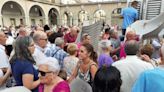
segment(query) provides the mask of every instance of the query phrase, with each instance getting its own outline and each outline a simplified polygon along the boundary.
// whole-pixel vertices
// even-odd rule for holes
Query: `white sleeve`
[[[1,78],[4,74],[1,68],[0,70],[0,76]]]
[[[0,59],[1,57],[0,62],[0,68],[2,68],[9,67],[9,63],[7,55],[4,53],[0,53]]]

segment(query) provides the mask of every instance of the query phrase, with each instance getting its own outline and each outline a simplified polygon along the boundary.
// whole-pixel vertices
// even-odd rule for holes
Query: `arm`
[[[119,49],[120,51],[120,47],[116,48],[111,51],[111,55],[112,53],[114,55]]]
[[[9,68],[8,67],[7,71],[3,77],[0,77],[0,86],[4,84],[10,75],[11,73],[11,69]]]
[[[40,80],[38,79],[37,81],[33,81],[34,77],[32,74],[23,74],[22,81],[23,79],[23,85],[29,89],[30,89],[30,90],[35,88],[40,84]]]
[[[92,64],[90,68],[91,76],[92,76],[92,80],[93,80],[98,69],[96,65],[94,64]]]

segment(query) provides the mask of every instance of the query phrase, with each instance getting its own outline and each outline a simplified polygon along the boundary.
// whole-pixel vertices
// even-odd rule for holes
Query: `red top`
[[[69,33],[67,33],[64,37],[65,43],[72,43],[76,41],[77,36],[73,36]]]

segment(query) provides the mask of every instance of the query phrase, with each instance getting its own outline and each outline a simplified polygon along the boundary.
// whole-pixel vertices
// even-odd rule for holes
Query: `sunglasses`
[[[40,75],[42,76],[46,76],[47,73],[51,73],[53,72],[49,72],[39,71]]]

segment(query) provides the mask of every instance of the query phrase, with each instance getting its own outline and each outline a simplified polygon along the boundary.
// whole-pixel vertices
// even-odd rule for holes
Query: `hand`
[[[140,56],[142,60],[149,62],[151,61],[150,57],[149,56],[144,54],[145,55],[142,55]]]

